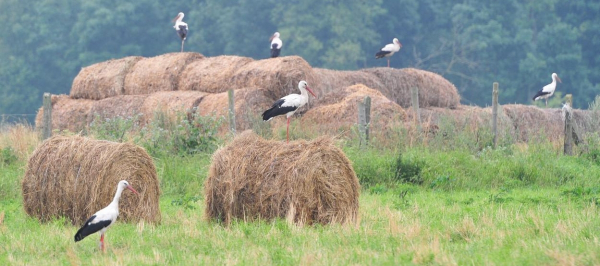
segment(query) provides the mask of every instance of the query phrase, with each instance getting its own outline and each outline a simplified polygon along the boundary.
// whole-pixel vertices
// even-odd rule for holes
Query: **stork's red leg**
[[[390,59],[388,58],[387,62],[388,60],[388,69],[390,66]]]
[[[104,253],[105,251],[104,236],[104,234],[101,234],[101,238],[100,240],[101,244],[101,248]]]
[[[287,120],[287,124],[286,135],[286,139],[288,143],[289,141],[289,131],[290,117],[288,117]]]

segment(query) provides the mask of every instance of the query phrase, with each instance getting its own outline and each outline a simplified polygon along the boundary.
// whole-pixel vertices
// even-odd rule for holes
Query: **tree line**
[[[397,68],[413,67],[439,73],[456,85],[465,104],[489,105],[491,101],[491,88],[494,81],[500,82],[500,103],[529,103],[536,91],[551,81],[551,73],[556,72],[562,80],[556,91],[574,94],[575,107],[586,108],[600,90],[600,2],[593,0],[508,0],[504,1],[438,0],[295,0],[285,1],[263,0],[193,0],[182,2],[143,0],[131,2],[111,0],[39,0],[34,3],[16,0],[0,0],[0,21],[4,22],[0,34],[0,113],[34,113],[40,107],[42,92],[68,93],[73,79],[82,67],[109,59],[137,55],[149,57],[180,50],[180,42],[170,20],[183,11],[190,30],[184,50],[202,53],[206,56],[237,55],[261,59],[269,57],[269,37],[276,31],[280,31],[283,44],[282,55],[300,55],[314,67],[344,70],[386,66],[385,60],[375,60],[374,53],[397,37],[404,47],[391,58],[391,66]]]

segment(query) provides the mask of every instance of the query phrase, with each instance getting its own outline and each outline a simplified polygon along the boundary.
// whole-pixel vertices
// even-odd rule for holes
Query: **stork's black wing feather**
[[[90,223],[95,219],[96,215],[94,215],[88,219],[85,223],[77,232],[74,238],[76,243],[77,242],[92,234],[97,232],[110,225],[113,222],[110,220],[106,220],[100,221],[96,223]]]

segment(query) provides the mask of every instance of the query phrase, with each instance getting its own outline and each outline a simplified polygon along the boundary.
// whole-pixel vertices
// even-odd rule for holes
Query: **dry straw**
[[[460,104],[460,98],[456,87],[442,76],[432,72],[410,68],[401,69],[387,68],[371,68],[360,70],[364,72],[373,74],[378,77],[384,87],[374,88],[381,91],[384,95],[397,103],[404,108],[408,108],[412,105],[411,100],[411,88],[415,87],[419,89],[419,104],[421,108],[432,107],[442,107],[454,109]]]
[[[205,57],[199,53],[187,52],[182,53],[170,53],[150,58],[145,58],[137,62],[131,69],[125,78],[124,93],[129,95],[148,94],[159,91],[171,91],[178,90],[179,78],[184,71],[186,66],[196,60],[201,60]]]
[[[182,73],[179,80],[179,90],[191,90],[212,93],[219,93],[224,92],[231,88],[236,89],[230,82],[232,76],[239,68],[253,61],[252,58],[236,56],[219,56],[215,57],[208,57],[201,60],[197,60],[189,64]]]
[[[311,121],[318,125],[321,131],[332,133],[339,131],[341,129],[347,129],[358,122],[358,103],[363,102],[366,96],[371,97],[371,127],[379,131],[388,129],[396,123],[400,124],[406,115],[402,107],[391,101],[378,91],[360,84],[341,89],[337,91],[324,96],[319,103],[319,106],[310,109],[302,116],[303,123],[308,123]]]
[[[78,132],[82,130],[87,126],[87,122],[89,118],[90,111],[95,101],[91,100],[81,99],[76,100],[66,95],[52,95],[51,99],[52,105],[52,130],[67,130],[73,132]],[[35,122],[37,130],[43,126],[43,108],[40,108],[37,113]]]
[[[325,224],[334,223],[353,224],[357,222],[360,185],[351,164],[342,151],[336,146],[331,138],[321,137],[312,141],[298,140],[289,143],[263,139],[247,130],[234,139],[232,143],[218,150],[213,156],[208,176],[205,182],[206,218],[230,223],[234,218],[247,220],[280,218],[299,225],[318,223]]]
[[[287,56],[254,61],[248,63],[244,65],[235,72],[232,77],[229,85],[233,88],[258,87],[269,90],[269,98],[273,99],[277,99],[292,93],[299,93],[298,84],[301,80],[307,81],[310,86],[316,83],[317,80],[312,68],[305,60],[298,56]]]
[[[35,150],[29,159],[22,185],[24,207],[27,214],[45,222],[57,217],[63,216],[76,225],[80,225],[94,213],[108,205],[112,200],[117,188],[117,183],[121,180],[126,180],[139,192],[139,196],[132,193],[124,192],[120,202],[120,213],[119,220],[129,222],[135,222],[142,220],[149,222],[159,222],[161,218],[159,206],[159,198],[160,190],[155,167],[151,158],[144,149],[129,143],[119,143],[96,140],[78,136],[69,137],[61,136],[55,136],[45,141]]]
[[[88,99],[97,100],[124,94],[124,89],[125,77],[129,72],[133,65],[143,58],[139,56],[131,56],[119,59],[114,59],[91,65],[83,68],[75,78],[72,85],[70,96],[74,99]]]
[[[341,71],[318,68],[314,68],[315,75],[318,79],[318,84],[316,84],[315,89],[321,95],[325,95],[329,93],[344,89],[347,87],[358,84],[362,84],[374,89],[381,89],[384,85],[380,81],[378,77],[370,73],[362,71]]]

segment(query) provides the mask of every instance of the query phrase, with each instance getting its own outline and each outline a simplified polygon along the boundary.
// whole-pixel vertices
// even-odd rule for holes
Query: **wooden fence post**
[[[51,94],[49,93],[44,93],[43,96],[43,116],[42,135],[44,141],[52,136],[52,113]]]
[[[416,118],[417,125],[417,129],[420,134],[421,130],[421,120],[419,104],[418,89],[417,87],[412,87],[411,90],[411,97],[412,105]]]
[[[360,144],[361,147],[368,145],[369,139],[370,114],[371,102],[371,98],[368,96],[366,96],[363,102],[358,102],[358,117]]]
[[[234,90],[229,88],[228,93],[229,106],[229,110],[228,114],[229,118],[230,131],[234,134],[236,134],[235,117],[235,109]]]
[[[570,94],[565,95],[566,103],[563,109],[565,121],[564,132],[564,154],[569,155],[573,154],[573,130],[572,104],[572,95]]]
[[[498,107],[498,89],[499,83],[494,81],[493,86],[492,109],[492,128],[494,136],[493,139],[493,147],[495,148],[497,147],[498,135],[497,127]]]

